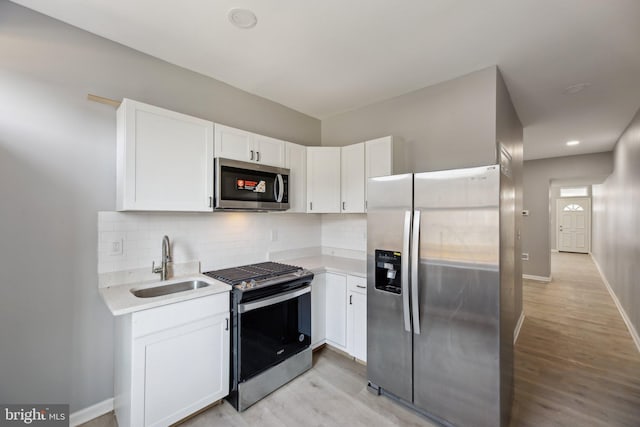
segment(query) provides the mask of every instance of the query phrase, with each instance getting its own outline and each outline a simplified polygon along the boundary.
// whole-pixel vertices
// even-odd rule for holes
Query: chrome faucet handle
[[[155,261],[152,261],[152,273],[161,273],[162,271],[162,267],[155,267]]]

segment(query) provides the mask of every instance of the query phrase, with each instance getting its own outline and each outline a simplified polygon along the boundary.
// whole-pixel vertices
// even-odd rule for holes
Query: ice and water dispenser
[[[397,294],[401,294],[401,253],[397,252],[382,250],[375,250],[375,261],[376,265],[375,272],[375,288],[379,290],[385,291]]]

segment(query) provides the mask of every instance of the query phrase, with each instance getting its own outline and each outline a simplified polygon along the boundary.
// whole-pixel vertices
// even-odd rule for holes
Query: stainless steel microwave
[[[249,210],[262,211],[275,210],[279,211],[289,209],[288,191],[289,169],[244,162],[222,158],[216,158],[214,179],[215,199],[214,209],[219,210]]]

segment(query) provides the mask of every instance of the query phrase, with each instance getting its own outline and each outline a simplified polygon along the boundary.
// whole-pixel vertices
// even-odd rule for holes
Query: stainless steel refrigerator
[[[495,166],[374,178],[368,180],[367,248],[368,288],[367,303],[368,337],[367,352],[367,372],[370,390],[401,401],[444,425],[467,426],[506,426],[509,420],[513,389],[513,358],[515,230],[514,185],[507,169]]]

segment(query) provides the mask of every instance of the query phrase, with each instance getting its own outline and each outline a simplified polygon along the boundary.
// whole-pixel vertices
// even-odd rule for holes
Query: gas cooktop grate
[[[238,267],[216,270],[203,273],[210,277],[232,285],[239,284],[244,281],[256,280],[256,281],[279,276],[297,271],[300,267],[273,262],[265,262],[261,263],[253,264]]]

